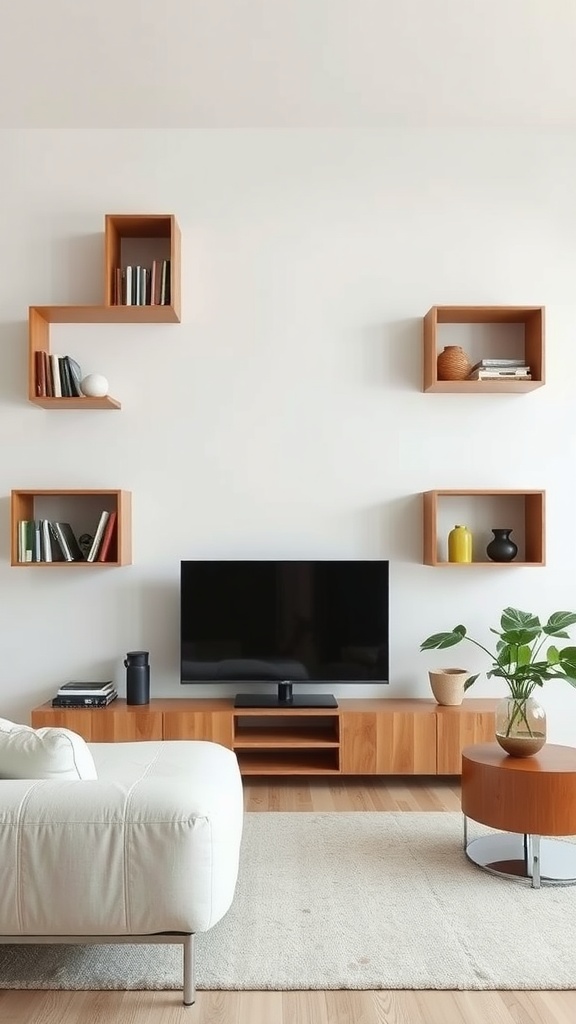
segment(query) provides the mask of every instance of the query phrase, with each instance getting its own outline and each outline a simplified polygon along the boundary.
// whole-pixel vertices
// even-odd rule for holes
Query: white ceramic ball
[[[103,397],[107,395],[109,386],[107,378],[100,374],[94,373],[88,375],[81,380],[81,390],[84,395],[88,397]]]

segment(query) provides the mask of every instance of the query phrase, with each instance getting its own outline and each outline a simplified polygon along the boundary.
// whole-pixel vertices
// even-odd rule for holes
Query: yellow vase
[[[450,532],[448,538],[448,561],[455,563],[472,563],[472,535],[466,526],[456,525]]]

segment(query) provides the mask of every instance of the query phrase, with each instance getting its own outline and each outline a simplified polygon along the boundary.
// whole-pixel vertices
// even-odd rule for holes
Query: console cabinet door
[[[43,707],[34,709],[31,714],[31,724],[33,728],[50,727],[64,727],[81,735],[87,742],[148,741],[162,740],[162,713],[154,711],[147,706],[140,708],[127,708],[120,704],[98,709],[86,708],[57,708]]]
[[[163,739],[168,740],[198,740],[213,741],[231,749],[233,748],[233,718],[231,710],[212,711],[208,710],[201,711],[164,711]]]
[[[341,774],[372,774],[393,775],[436,774],[436,723],[434,711],[383,711],[372,712],[343,711],[341,718]]]
[[[486,700],[486,708],[466,710],[465,704],[455,707],[439,707],[437,714],[437,774],[462,774],[462,750],[465,746],[495,741],[495,723],[494,702]]]

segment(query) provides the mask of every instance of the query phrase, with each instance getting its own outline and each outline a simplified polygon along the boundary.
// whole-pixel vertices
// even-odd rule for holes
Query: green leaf
[[[477,674],[467,678],[464,684],[464,692],[466,692],[474,683],[479,677],[479,674]]]
[[[518,648],[516,658],[518,666],[523,666],[530,665],[532,656],[532,649],[528,646],[525,645]]]
[[[576,647],[567,647],[559,652],[559,660],[564,670],[571,669],[576,670]]]
[[[541,632],[539,628],[534,630],[523,629],[506,631],[501,634],[503,641],[509,644],[524,645],[532,643]]]
[[[435,649],[443,649],[457,645],[465,637],[466,629],[462,626],[457,626],[450,632],[438,633],[430,636],[421,643],[420,651]]]
[[[543,632],[548,635],[566,637],[570,636],[565,631],[568,627],[576,623],[576,613],[564,611],[560,611],[552,614],[549,618],[548,622],[543,628]]]
[[[498,677],[506,679],[508,678],[509,674],[505,669],[498,667],[494,667],[486,672],[487,678],[494,677]]]
[[[550,646],[547,651],[547,659],[549,664],[558,664],[560,660],[559,650],[554,646]]]
[[[531,613],[526,612],[513,608],[509,607],[504,609],[501,618],[501,633],[523,629],[540,631],[541,627],[539,618]]]

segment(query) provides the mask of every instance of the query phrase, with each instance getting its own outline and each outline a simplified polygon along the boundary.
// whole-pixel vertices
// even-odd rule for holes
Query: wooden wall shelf
[[[89,742],[190,739],[218,742],[236,752],[242,775],[458,775],[461,771],[461,751],[464,745],[491,741],[494,737],[496,699],[466,699],[459,707],[442,707],[430,699],[339,699],[338,709],[282,709],[234,708],[231,699],[159,698],[144,706],[128,706],[121,698],[102,709],[59,709],[45,703],[31,712],[31,723],[34,728],[59,725],[77,731]]]
[[[432,566],[448,566],[458,569],[464,569],[472,567],[510,568],[517,567],[543,567],[545,563],[545,490],[482,490],[478,489],[460,490],[430,490],[423,493],[423,563]],[[491,498],[511,498],[518,507],[518,516],[522,521],[523,535],[516,538],[522,542],[525,556],[506,563],[489,561],[483,549],[481,559],[473,552],[473,561],[469,563],[454,563],[440,557],[439,515],[444,500],[456,498],[471,499],[476,504],[476,499]],[[509,522],[500,524],[486,523],[485,529],[490,537],[491,527],[496,525],[511,526]]]
[[[423,318],[423,391],[437,393],[482,394],[493,393],[522,394],[537,389],[545,384],[544,306],[433,306]],[[495,381],[451,381],[437,380],[437,357],[443,346],[439,338],[439,326],[445,324],[523,325],[523,349],[514,353],[531,367],[532,379],[528,381],[499,380]],[[484,357],[485,353],[480,352],[476,358],[469,352],[472,362]],[[501,353],[508,356],[508,351]]]
[[[29,310],[29,338],[28,389],[30,402],[46,409],[121,409],[120,402],[110,396],[99,398],[42,396],[37,393],[35,354],[38,350],[50,352],[50,324],[155,324],[180,322],[181,312],[181,242],[180,229],[173,215],[106,215],[104,239],[104,305],[65,305],[31,306]],[[170,260],[170,305],[125,305],[114,303],[115,268],[148,263],[155,259]]]
[[[107,489],[82,490],[78,489],[13,490],[11,494],[11,566],[29,569],[72,569],[131,565],[132,556],[131,493],[125,490]],[[70,523],[77,539],[84,533],[94,534],[101,511],[115,511],[117,516],[115,534],[107,561],[84,561],[20,562],[18,556],[18,522],[45,519]]]

